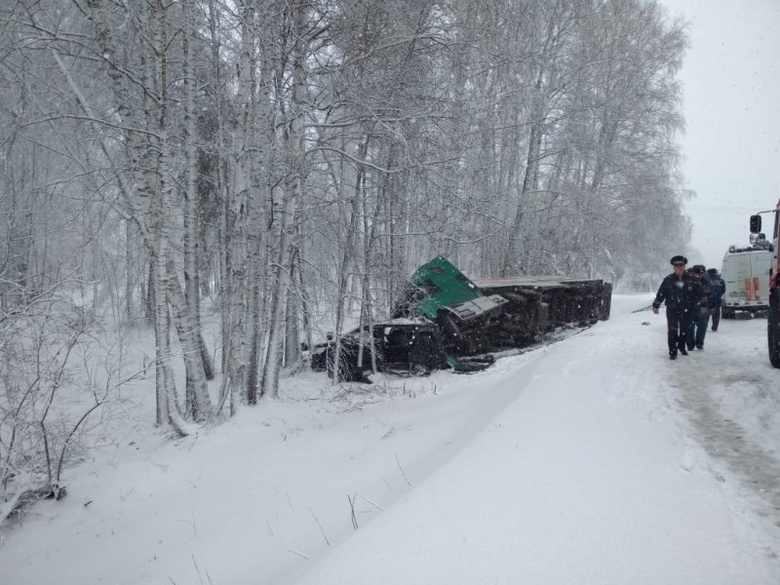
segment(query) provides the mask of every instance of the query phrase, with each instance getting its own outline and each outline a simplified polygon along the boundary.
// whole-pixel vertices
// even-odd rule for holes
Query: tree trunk
[[[247,0],[243,5],[241,20],[241,43],[237,100],[238,116],[237,156],[234,171],[234,193],[228,211],[228,237],[230,258],[228,267],[230,324],[225,342],[230,344],[229,353],[231,359],[224,370],[229,377],[230,392],[241,392],[245,400],[252,405],[256,400],[255,390],[250,385],[253,377],[251,355],[252,326],[251,289],[249,257],[250,232],[259,228],[250,224],[249,219],[251,200],[253,161],[252,153],[253,139],[255,89],[252,82],[255,65],[256,13],[254,0]]]
[[[187,320],[198,334],[198,353],[203,363],[203,374],[208,381],[214,378],[214,367],[202,336],[199,256],[200,258],[199,241],[200,228],[199,222],[197,179],[198,175],[195,120],[195,75],[193,63],[194,58],[191,43],[193,39],[194,18],[192,2],[188,0],[183,6],[185,14],[185,31],[182,38],[185,73],[184,85],[185,95],[185,156],[186,178],[184,194],[184,218],[183,222],[184,234],[184,293],[187,312]],[[188,402],[199,402],[198,397],[188,397]],[[187,391],[188,395],[195,390],[188,384]]]
[[[209,393],[202,356],[202,335],[194,320],[193,314],[187,309],[186,300],[182,292],[181,286],[175,274],[173,263],[169,261],[168,266],[168,301],[170,305],[183,354],[187,384],[185,396],[185,416],[199,422],[210,420],[214,414]]]
[[[306,102],[306,77],[305,62],[307,54],[307,6],[301,5],[294,8],[291,16],[295,46],[292,59],[292,103],[290,109],[291,120],[285,136],[285,152],[290,163],[290,170],[284,183],[279,220],[280,224],[278,252],[272,271],[272,278],[269,332],[261,386],[263,395],[267,393],[274,398],[278,397],[278,381],[283,359],[282,347],[284,342],[282,333],[285,325],[285,314],[291,279],[290,271],[297,246],[295,239],[295,212],[301,199],[305,174],[304,113],[303,109]]]

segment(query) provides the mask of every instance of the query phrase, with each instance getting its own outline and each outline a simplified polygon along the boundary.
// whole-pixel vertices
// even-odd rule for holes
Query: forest
[[[55,495],[62,469],[72,458],[85,422],[125,384],[116,365],[97,367],[82,348],[90,338],[119,339],[132,329],[147,328],[154,331],[153,372],[157,425],[180,437],[235,414],[241,408],[279,397],[279,373],[299,367],[302,350],[331,331],[384,318],[416,266],[442,254],[470,276],[562,275],[602,278],[627,291],[653,281],[689,237],[676,137],[683,129],[678,74],[687,45],[685,26],[652,0],[9,0],[0,7],[0,202],[0,497],[7,501],[22,475]],[[217,316],[218,342],[205,342],[205,314]]]

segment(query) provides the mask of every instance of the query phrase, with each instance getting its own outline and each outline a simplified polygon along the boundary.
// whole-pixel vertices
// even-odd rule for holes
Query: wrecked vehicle
[[[389,371],[397,373],[419,373],[448,367],[464,372],[482,369],[495,361],[492,353],[529,346],[548,332],[563,326],[584,326],[609,318],[612,285],[600,280],[584,280],[553,276],[477,279],[472,281],[445,258],[439,256],[420,267],[411,277],[403,296],[392,310],[390,320],[374,324],[369,335],[367,326],[340,336],[338,379],[342,381],[364,380],[365,371]],[[332,338],[312,349],[311,360],[313,370],[326,370],[333,376],[337,342]]]

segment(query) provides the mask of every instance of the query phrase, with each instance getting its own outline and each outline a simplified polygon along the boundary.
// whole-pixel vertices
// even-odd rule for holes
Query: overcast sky
[[[749,240],[748,219],[750,214],[774,207],[780,197],[780,0],[661,0],[673,15],[680,15],[687,21],[690,44],[681,75],[684,86],[684,113],[686,120],[686,133],[680,137],[686,186],[698,195],[685,206],[694,225],[690,250],[683,251],[692,263],[700,263],[720,268],[723,256],[730,244],[747,244]],[[764,216],[764,232],[771,232],[773,216]]]

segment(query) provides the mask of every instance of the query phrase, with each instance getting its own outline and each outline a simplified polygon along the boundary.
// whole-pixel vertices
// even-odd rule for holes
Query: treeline
[[[0,315],[4,325],[2,378],[36,357],[11,342],[39,315],[51,316],[64,291],[78,290],[91,301],[57,326],[58,335],[75,332],[102,310],[122,326],[146,320],[154,327],[158,423],[186,435],[189,427],[277,393],[280,369],[297,362],[302,341],[311,342],[326,313],[339,331],[349,316],[367,322],[383,316],[413,269],[440,253],[471,275],[561,274],[604,278],[617,284],[634,273],[658,271],[688,239],[689,225],[682,213],[675,135],[682,127],[677,74],[686,45],[685,29],[654,1],[542,0],[231,0],[15,0],[0,7],[0,197],[5,219],[0,226]],[[0,397],[5,424],[51,387],[30,368],[15,383],[3,382]],[[222,322],[216,368],[202,334],[203,294],[215,300]],[[179,401],[174,383],[172,335],[186,370],[186,389]],[[216,369],[224,374],[216,402],[207,389]]]

